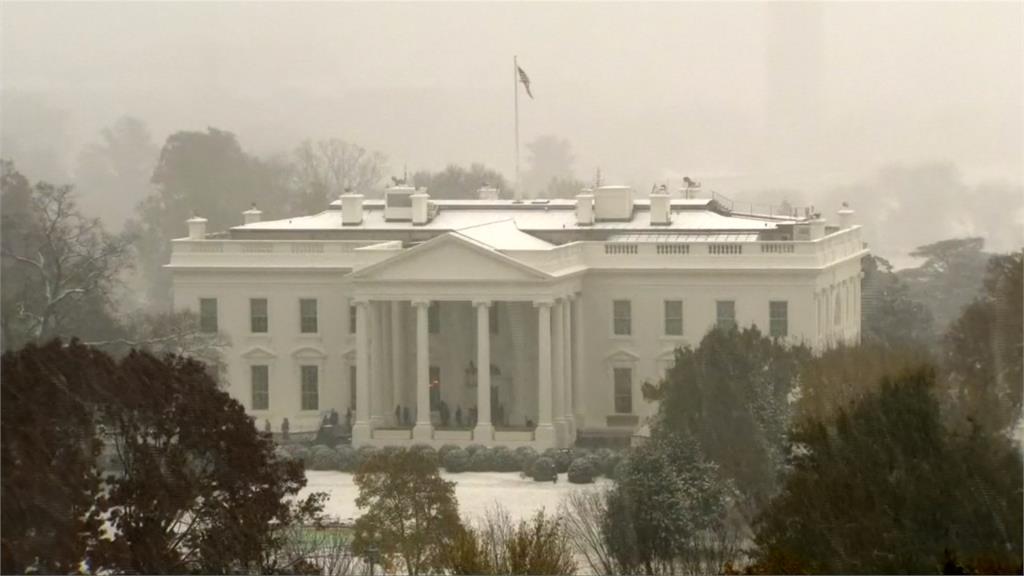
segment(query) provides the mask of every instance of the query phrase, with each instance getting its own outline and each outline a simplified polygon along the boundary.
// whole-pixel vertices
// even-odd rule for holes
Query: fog
[[[2,153],[31,178],[74,181],[76,157],[103,129],[125,114],[144,120],[159,146],[170,133],[213,127],[234,132],[248,152],[263,156],[288,152],[303,140],[337,137],[386,154],[391,173],[481,162],[514,179],[512,55],[530,76],[535,99],[520,98],[520,127],[523,144],[543,135],[556,135],[572,143],[575,177],[589,182],[599,168],[605,181],[630,183],[644,193],[653,183],[690,176],[728,196],[755,202],[807,202],[830,212],[846,199],[860,212],[870,242],[897,261],[916,245],[956,235],[985,235],[992,250],[1008,250],[1023,243],[1024,97],[1024,7],[1020,4],[419,4],[4,4],[2,11]]]

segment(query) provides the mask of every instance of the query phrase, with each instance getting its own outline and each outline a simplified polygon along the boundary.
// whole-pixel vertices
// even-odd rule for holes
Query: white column
[[[568,438],[568,425],[565,418],[564,395],[564,377],[565,373],[564,366],[565,357],[564,350],[564,317],[562,311],[565,300],[557,299],[552,309],[552,322],[553,326],[552,345],[552,374],[554,423],[558,446],[566,446]]]
[[[573,331],[573,339],[575,344],[574,363],[573,373],[574,377],[573,395],[574,427],[577,431],[585,425],[585,407],[583,395],[584,371],[584,341],[585,337],[582,296],[578,295],[573,301],[574,308],[573,315],[574,326]]]
[[[416,366],[416,421],[413,431],[413,438],[417,440],[432,440],[433,430],[430,418],[429,381],[429,350],[428,311],[429,301],[419,300],[412,302],[416,309],[416,327],[417,343]]]
[[[356,373],[357,381],[356,414],[352,432],[353,445],[358,446],[366,443],[371,439],[369,369],[369,338],[367,316],[368,301],[355,301],[356,315],[357,363]]]
[[[393,300],[390,304],[390,351],[391,367],[390,374],[392,382],[392,404],[401,406],[405,401],[402,393],[404,382],[402,341],[401,302]],[[393,415],[394,405],[391,410]],[[396,422],[397,426],[401,422]]]
[[[371,301],[369,305],[370,343],[370,370],[371,412],[370,419],[373,428],[380,428],[383,424],[386,413],[385,398],[385,381],[382,338],[383,334],[382,325],[382,308],[381,303]]]
[[[575,425],[573,413],[573,384],[572,313],[573,297],[569,296],[563,302],[562,310],[563,314],[563,351],[564,359],[563,364],[564,368],[563,387],[563,411],[567,426],[567,438],[570,445],[575,441]]]
[[[490,322],[490,316],[489,311],[491,303],[487,301],[475,301],[477,320],[477,424],[472,436],[475,442],[488,444],[493,441],[494,431],[491,419]]]
[[[552,409],[551,404],[552,396],[551,379],[552,375],[551,356],[551,308],[552,304],[549,300],[534,303],[538,310],[538,420],[535,432],[535,442],[543,448],[554,446],[556,439],[555,429],[552,422]]]

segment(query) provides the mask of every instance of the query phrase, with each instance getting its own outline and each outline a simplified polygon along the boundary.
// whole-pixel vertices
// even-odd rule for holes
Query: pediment
[[[299,347],[292,351],[291,355],[296,358],[305,359],[322,359],[327,357],[326,352],[320,347],[307,345]]]
[[[276,355],[273,351],[261,346],[252,346],[242,353],[241,357],[252,360],[267,359],[271,359],[276,357]]]
[[[482,281],[499,282],[544,280],[550,278],[548,274],[461,235],[452,232],[432,239],[391,258],[355,272],[352,277],[357,280],[392,281]]]
[[[608,362],[635,362],[639,360],[640,356],[634,352],[623,348],[621,348],[612,352],[605,357]]]

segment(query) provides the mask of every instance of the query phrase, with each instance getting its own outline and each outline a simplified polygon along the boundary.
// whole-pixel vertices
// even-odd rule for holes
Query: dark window
[[[431,410],[435,410],[439,409],[441,398],[441,374],[439,366],[430,366],[429,371],[429,378],[430,406]]]
[[[436,334],[440,333],[440,302],[431,302],[428,308],[428,332],[431,334]]]
[[[494,301],[489,308],[489,328],[491,334],[499,334],[499,326],[498,303]]]
[[[269,410],[269,387],[268,366],[264,365],[255,365],[251,367],[252,405],[252,410]]]
[[[770,335],[773,337],[784,337],[788,336],[788,302],[784,301],[770,301]]]
[[[716,326],[723,329],[731,329],[736,327],[735,308],[735,301],[730,300],[726,301],[716,301]]]
[[[628,300],[615,300],[613,303],[613,333],[616,335],[631,335],[631,302]]]
[[[301,368],[301,406],[303,411],[313,411],[319,409],[318,386],[318,366],[314,365],[303,365]]]
[[[614,402],[615,412],[621,414],[628,414],[632,413],[632,369],[616,367],[614,370]]]
[[[267,299],[261,298],[250,299],[250,316],[251,332],[256,333],[266,333],[268,330],[268,304]]]
[[[200,330],[207,333],[218,332],[218,322],[217,299],[213,298],[201,298],[199,302],[200,304]]]
[[[318,333],[318,322],[317,299],[300,299],[300,329],[301,333]]]
[[[350,304],[349,309],[349,334],[356,334],[357,330],[357,313],[356,306]]]
[[[350,394],[350,405],[351,409],[355,410],[357,398],[357,367],[354,365],[350,365],[349,368]]]
[[[664,330],[666,335],[679,336],[683,335],[683,308],[681,300],[668,300],[664,302]]]

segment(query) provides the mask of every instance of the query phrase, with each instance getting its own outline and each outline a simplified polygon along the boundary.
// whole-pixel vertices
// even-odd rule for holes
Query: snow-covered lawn
[[[594,484],[578,485],[569,483],[565,474],[561,474],[557,483],[545,482],[535,482],[516,473],[472,472],[453,474],[442,472],[442,477],[456,483],[455,490],[460,513],[466,519],[477,517],[496,502],[504,506],[515,519],[526,518],[543,508],[547,512],[555,513],[564,496],[574,490],[590,490],[609,486],[611,481],[600,477]],[[304,496],[313,492],[325,492],[330,496],[325,504],[325,514],[342,521],[352,521],[361,514],[354,502],[359,492],[350,473],[331,471],[312,471],[306,470],[307,486],[299,495]]]

